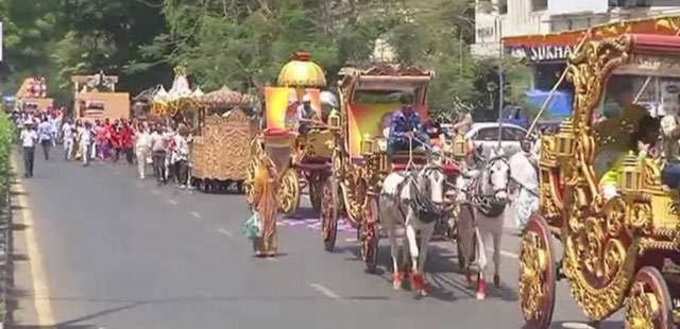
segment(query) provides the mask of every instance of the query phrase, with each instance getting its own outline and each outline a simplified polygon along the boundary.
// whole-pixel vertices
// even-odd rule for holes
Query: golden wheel
[[[360,238],[361,246],[360,248],[361,256],[365,263],[367,272],[371,273],[375,273],[377,267],[378,249],[379,234],[378,229],[378,203],[376,197],[367,197],[363,215],[363,221],[359,228],[360,232]]]
[[[295,168],[289,167],[284,173],[281,178],[279,191],[280,201],[280,210],[287,216],[292,216],[297,210],[300,201],[300,197],[299,176]]]
[[[529,222],[522,237],[520,256],[519,291],[522,313],[526,323],[525,328],[532,329],[547,329],[551,323],[555,302],[556,270],[553,258],[549,227],[543,218],[535,215]]]
[[[667,329],[674,328],[672,321],[672,306],[669,291],[665,281],[658,269],[647,265],[638,271],[629,293],[627,300],[626,298],[625,325],[625,329]]]
[[[341,212],[338,185],[335,178],[331,176],[325,179],[321,188],[321,201],[320,205],[321,209],[322,235],[325,250],[330,252],[334,249],[336,241],[338,220]]]

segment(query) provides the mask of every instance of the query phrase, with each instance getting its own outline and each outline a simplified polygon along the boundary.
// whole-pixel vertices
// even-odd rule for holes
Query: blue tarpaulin
[[[546,111],[544,118],[561,119],[570,116],[572,112],[572,94],[567,91],[555,91]],[[529,103],[539,108],[541,108],[551,91],[547,91],[534,89],[525,93],[528,98]]]

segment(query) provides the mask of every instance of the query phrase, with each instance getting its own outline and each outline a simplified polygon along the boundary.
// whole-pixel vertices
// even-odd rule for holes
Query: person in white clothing
[[[90,153],[89,152],[92,139],[91,130],[92,126],[90,122],[85,122],[84,126],[79,132],[79,137],[78,135],[80,152],[82,158],[83,166],[88,166],[89,164]]]
[[[43,117],[42,122],[38,126],[38,130],[39,140],[42,146],[44,156],[45,160],[49,160],[49,151],[52,146],[52,126],[47,117]]]
[[[35,146],[38,141],[38,134],[33,127],[32,122],[25,122],[20,135],[20,138],[22,142],[24,162],[25,172],[25,178],[33,177],[34,161]]]
[[[145,179],[145,174],[147,161],[145,160],[150,156],[151,148],[151,136],[147,128],[143,124],[139,124],[137,132],[135,138],[136,141],[135,146],[135,152],[137,160],[138,172],[140,179]]]
[[[167,183],[166,168],[165,164],[166,160],[167,148],[167,141],[164,134],[163,129],[161,125],[157,125],[155,131],[151,135],[150,140],[152,153],[154,173],[157,180],[159,184],[163,184]]]
[[[188,170],[189,150],[189,146],[187,141],[187,137],[189,133],[189,129],[185,125],[181,125],[178,130],[178,133],[174,137],[173,160],[176,172],[175,174],[178,184],[181,189],[185,188],[188,181]]]
[[[61,129],[64,148],[64,156],[65,160],[70,161],[72,157],[73,153],[74,142],[75,136],[75,126],[70,123],[67,119]]]

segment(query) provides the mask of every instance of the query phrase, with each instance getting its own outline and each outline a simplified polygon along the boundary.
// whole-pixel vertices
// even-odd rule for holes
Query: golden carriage
[[[205,94],[198,88],[191,90],[186,75],[185,68],[179,67],[174,70],[176,75],[171,89],[167,92],[161,85],[154,90],[151,97],[151,113],[156,119],[167,120],[186,124],[194,134],[190,152],[191,180],[200,190],[207,191],[225,190],[234,182],[238,191],[243,191],[249,165],[248,156],[248,148],[253,137],[252,119],[245,113],[254,103],[253,97],[233,91],[225,87],[215,91]]]
[[[249,148],[254,132],[253,121],[246,111],[252,106],[253,98],[224,87],[198,98],[197,112],[192,114],[195,136],[193,140],[190,157],[192,166],[191,175],[193,181],[203,190],[209,189],[217,184],[222,184],[227,187],[235,182],[237,190],[243,192],[249,166]]]
[[[279,204],[282,212],[289,216],[297,212],[302,192],[307,187],[311,204],[315,211],[319,211],[321,206],[321,185],[330,172],[330,143],[332,136],[325,123],[326,112],[321,103],[321,92],[318,88],[324,87],[326,82],[323,70],[311,60],[308,53],[296,53],[293,59],[282,68],[278,78],[278,87],[265,87],[265,109],[264,114],[266,127],[255,134],[250,146],[250,162],[247,183],[253,180],[257,162],[266,152],[269,136],[279,136],[284,131],[289,132],[289,138],[285,139],[291,143],[286,149],[280,138],[276,138],[277,149],[284,149],[289,152],[275,152],[275,162],[286,164],[280,166]],[[295,117],[296,124],[289,125],[290,115],[297,116],[297,109],[308,96],[314,119],[298,121]],[[252,204],[252,191],[248,188],[248,201]],[[304,129],[299,129],[298,125],[304,125]],[[274,152],[268,156],[274,156]]]
[[[577,50],[568,62],[567,77],[574,84],[574,115],[562,124],[558,135],[542,137],[542,153],[540,159],[540,208],[524,231],[521,242],[519,288],[521,309],[528,328],[549,328],[555,303],[555,282],[560,271],[569,280],[572,295],[588,317],[598,322],[624,307],[626,328],[674,328],[679,319],[680,273],[677,266],[680,259],[680,200],[677,192],[662,184],[661,173],[668,160],[637,145],[646,141],[635,136],[655,135],[641,122],[654,122],[647,117],[670,115],[677,110],[680,90],[680,39],[677,34],[680,19],[669,18],[658,21],[658,29],[672,29],[671,35],[649,34],[623,34],[603,38],[594,32]],[[561,262],[556,252],[553,236],[560,242],[562,253]]]
[[[333,134],[332,161],[332,174],[324,180],[322,190],[321,212],[323,241],[326,250],[333,251],[336,241],[338,220],[345,216],[357,230],[362,258],[365,262],[368,271],[375,271],[379,236],[378,229],[378,196],[384,179],[390,172],[421,166],[427,161],[426,154],[422,152],[387,154],[385,130],[389,125],[390,114],[402,106],[403,96],[406,95],[424,119],[428,117],[428,108],[426,99],[428,85],[433,76],[432,72],[418,69],[386,65],[380,65],[365,70],[354,68],[343,68],[340,73],[343,77],[340,83],[341,106],[339,111],[331,113],[328,123]],[[446,167],[448,173],[456,173],[458,168],[454,165]]]

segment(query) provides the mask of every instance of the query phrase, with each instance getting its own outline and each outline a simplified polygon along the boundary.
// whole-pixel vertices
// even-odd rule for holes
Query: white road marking
[[[223,228],[219,228],[217,231],[221,234],[222,234],[230,238],[234,237],[233,236],[233,234],[229,231]]]
[[[562,324],[562,327],[568,329],[594,329],[594,327],[584,323],[570,322],[566,322]]]
[[[346,237],[345,242],[357,242],[357,239],[355,238],[347,238]]]
[[[190,214],[190,215],[196,219],[197,219],[197,220],[202,218],[200,214],[199,213],[195,211],[191,211]]]
[[[22,219],[22,224],[26,225],[25,236],[26,250],[28,254],[31,274],[33,293],[33,301],[37,316],[38,326],[53,326],[56,322],[54,318],[52,307],[50,300],[51,295],[49,287],[47,283],[47,277],[43,259],[36,237],[36,229],[33,218],[30,203],[25,195],[25,190],[22,179],[17,179],[17,201],[20,208],[19,212]],[[12,160],[14,164],[14,168],[19,168],[19,161],[17,156],[12,156]]]
[[[167,202],[172,205],[177,205],[178,203],[177,201],[172,199],[168,199]]]
[[[334,299],[341,299],[341,297],[336,293],[327,287],[321,284],[317,283],[310,283],[309,286],[320,293],[329,298]]]
[[[519,255],[508,251],[502,250],[501,249],[500,254],[503,256],[516,259],[519,259]],[[489,248],[487,248],[488,253],[489,252],[493,252],[493,249]]]
[[[500,253],[502,256],[511,257],[509,258],[519,259],[519,255],[518,255],[514,253],[503,250],[501,250]]]

